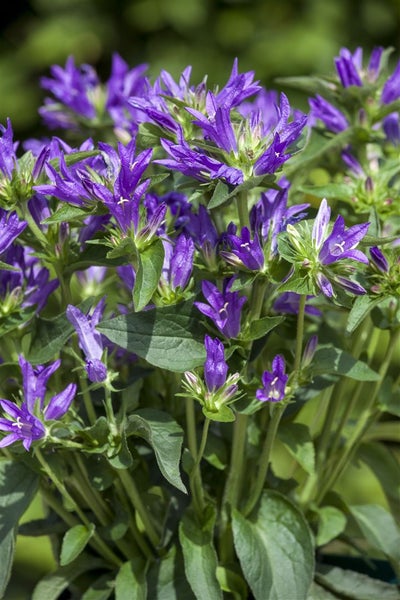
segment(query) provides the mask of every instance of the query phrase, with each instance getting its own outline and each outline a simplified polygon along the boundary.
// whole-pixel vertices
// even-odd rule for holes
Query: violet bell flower
[[[220,254],[226,261],[234,266],[254,271],[262,271],[264,268],[264,255],[262,246],[257,231],[254,235],[252,240],[249,229],[247,227],[243,227],[240,236],[228,232],[225,237],[226,242],[230,249],[228,250],[221,250]]]
[[[285,361],[282,355],[276,355],[272,362],[272,371],[264,371],[262,378],[262,388],[257,389],[256,394],[257,399],[263,402],[269,401],[272,402],[278,402],[284,399],[286,384],[288,380],[288,376],[285,372]]]
[[[186,233],[182,233],[174,240],[167,240],[164,236],[163,240],[164,252],[164,262],[162,270],[162,278],[168,283],[172,290],[177,290],[177,288],[184,289],[189,281],[192,271],[195,248],[193,240]]]
[[[26,227],[27,223],[24,221],[20,221],[16,212],[10,212],[0,208],[0,255],[4,253],[10,246],[13,242]]]
[[[231,292],[230,290],[236,277],[224,280],[222,293],[215,285],[208,281],[202,281],[202,292],[208,303],[198,302],[194,302],[195,306],[205,315],[211,319],[222,334],[228,339],[237,337],[240,331],[241,309],[247,298],[244,296],[240,296],[239,292]]]
[[[45,397],[48,379],[59,367],[62,361],[58,360],[47,367],[40,365],[33,366],[20,355],[19,360],[23,381],[23,401],[20,406],[8,400],[0,399],[0,405],[7,416],[0,419],[0,430],[7,434],[0,441],[0,447],[5,447],[20,441],[27,452],[34,441],[44,438],[48,432],[43,421],[58,420],[67,412],[76,394],[76,384],[70,384],[61,392],[52,396],[45,406]]]
[[[216,338],[212,339],[209,335],[205,335],[206,360],[204,366],[204,378],[209,392],[213,392],[222,387],[225,383],[227,378],[228,368],[224,355],[224,347],[222,342]]]
[[[68,305],[66,311],[66,315],[78,334],[79,344],[85,355],[86,363],[86,370],[88,377],[91,382],[99,383],[104,381],[107,377],[107,367],[101,360],[103,353],[103,344],[101,334],[96,330],[96,326],[99,322],[103,313],[105,304],[105,298],[103,298],[94,309],[91,315],[86,315],[78,308],[72,305]]]

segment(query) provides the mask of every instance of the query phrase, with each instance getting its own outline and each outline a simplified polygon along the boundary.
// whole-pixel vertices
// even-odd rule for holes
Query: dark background
[[[115,0],[18,0],[7,3],[7,17],[3,11],[0,28],[0,123],[4,123],[7,116],[11,117],[17,140],[36,132],[41,128],[37,110],[45,96],[39,85],[39,76],[48,74],[50,65],[55,63],[64,65],[68,55],[73,54],[77,64],[87,62],[95,66],[103,80],[108,78],[112,52],[117,51],[132,67],[142,62],[148,63],[151,76],[156,76],[162,67],[177,76],[187,64],[193,65],[193,82],[197,83],[208,73],[210,86],[216,83],[224,84],[229,74],[234,56],[239,57],[239,70],[253,69],[262,83],[270,88],[282,89],[273,81],[276,76],[327,73],[333,70],[333,59],[343,45],[353,50],[359,45],[365,47],[366,56],[374,45],[392,46],[398,50],[400,39],[400,0]],[[292,92],[289,96],[294,104],[299,98]],[[394,51],[393,61],[399,56]]]

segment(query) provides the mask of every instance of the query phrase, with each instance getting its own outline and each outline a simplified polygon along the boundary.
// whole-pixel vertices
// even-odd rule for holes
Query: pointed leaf
[[[375,548],[381,551],[390,559],[397,563],[400,561],[400,530],[393,517],[386,509],[379,505],[371,504],[366,505],[350,506],[350,511],[368,542]]]
[[[63,538],[60,557],[60,565],[65,566],[69,564],[79,556],[86,546],[88,542],[94,533],[95,527],[92,523],[89,528],[84,525],[78,524],[67,531]]]
[[[110,320],[103,322],[96,328],[112,341],[121,347],[137,354],[153,365],[167,370],[181,372],[195,368],[203,364],[205,360],[204,338],[205,332],[200,312],[196,311],[191,300],[171,306],[163,307],[126,315],[121,315]]]
[[[176,546],[172,546],[167,555],[163,559],[158,562],[153,563],[148,572],[148,597],[152,600],[194,600],[195,597],[186,579],[184,570],[183,559],[181,552]]]
[[[144,560],[137,558],[133,560],[125,563],[121,567],[115,581],[115,600],[145,600],[148,598],[147,593],[147,584],[145,576],[146,570]]]
[[[316,574],[316,581],[322,586],[335,594],[340,598],[345,598],[349,600],[399,600],[399,593],[395,586],[360,573],[349,570],[336,567],[326,567]]]
[[[309,474],[313,474],[315,469],[315,450],[309,429],[306,425],[299,423],[290,423],[279,426],[278,437],[287,448],[290,453],[298,462],[303,469]]]
[[[336,373],[360,381],[379,381],[379,374],[374,371],[364,362],[356,360],[348,353],[332,346],[319,346],[313,358],[312,368],[313,376],[328,373]]]
[[[347,520],[343,512],[337,508],[332,506],[324,506],[318,509],[318,515],[319,519],[317,541],[317,545],[320,546],[329,542],[335,538],[343,532],[346,526]]]
[[[6,589],[9,579],[14,555],[16,534],[19,520],[30,504],[37,490],[38,482],[38,478],[37,474],[27,468],[23,463],[16,460],[6,460],[0,459],[0,560],[0,597],[2,597]]]
[[[161,239],[157,239],[154,243],[147,247],[139,253],[139,258],[133,294],[133,300],[136,312],[141,311],[150,301],[158,285],[160,279],[164,258],[164,249]]]
[[[222,600],[222,592],[217,579],[216,574],[218,564],[217,559],[217,555],[213,543],[213,533],[215,521],[215,516],[210,507],[205,524],[201,527],[190,509],[186,511],[180,523],[179,530],[179,537],[183,552],[186,577],[197,599],[198,600]]]
[[[126,435],[137,435],[143,438],[150,444],[154,451],[158,466],[163,475],[173,486],[186,493],[186,489],[182,481],[179,468],[181,457],[183,438],[183,430],[173,418],[167,413],[153,409],[141,409],[129,416],[126,431]]]
[[[254,320],[250,322],[250,325],[248,330],[244,332],[243,339],[246,341],[252,341],[261,338],[284,321],[285,317],[281,316],[275,317],[266,317],[259,319]]]
[[[98,578],[90,587],[86,589],[86,590],[80,600],[107,600],[113,594],[114,588],[114,573],[106,573]]]
[[[233,510],[233,531],[235,548],[245,577],[253,593],[256,600],[279,600],[286,599],[306,600],[313,579],[314,563],[314,552],[312,535],[301,511],[285,497],[275,492],[269,491],[264,493],[257,509],[246,519],[238,510]]]
[[[102,569],[107,569],[108,565],[100,559],[85,555],[81,555],[78,559],[66,566],[58,568],[57,570],[45,576],[35,587],[31,600],[58,600],[62,592],[67,589],[70,584],[79,576],[86,573],[91,570]]]

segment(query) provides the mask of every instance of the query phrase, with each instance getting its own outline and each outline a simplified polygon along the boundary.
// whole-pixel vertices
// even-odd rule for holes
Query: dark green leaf
[[[203,364],[205,360],[204,335],[205,331],[201,321],[201,314],[194,309],[192,300],[172,306],[157,308],[137,313],[119,316],[99,324],[98,329],[113,342],[145,359],[151,364],[168,370],[181,372],[192,369]]]
[[[373,308],[378,305],[382,302],[382,298],[372,298],[367,295],[361,295],[363,296],[358,296],[354,302],[349,314],[347,323],[346,328],[346,333],[352,333],[361,323]]]
[[[141,437],[147,441],[154,450],[158,466],[163,475],[173,486],[186,493],[186,489],[181,479],[179,468],[181,457],[183,438],[183,430],[173,418],[167,413],[153,409],[141,409],[129,416],[126,431],[126,435],[136,435]]]
[[[1,560],[0,565],[0,597],[2,597],[6,589],[9,579],[14,555],[15,543],[15,538],[19,520],[30,504],[37,490],[38,482],[38,476],[21,462],[14,460],[6,460],[0,459],[0,556]]]
[[[245,577],[253,593],[256,600],[281,600],[286,599],[306,600],[312,582],[314,569],[314,550],[312,536],[303,514],[285,497],[275,492],[269,491],[263,494],[259,505],[247,519],[237,510],[233,510],[233,531],[235,548]]]
[[[150,301],[158,285],[160,279],[164,258],[164,249],[161,239],[158,239],[139,253],[138,266],[136,272],[135,286],[133,292],[133,300],[136,312],[141,311]]]
[[[65,566],[71,563],[79,556],[86,546],[88,542],[94,534],[95,527],[92,523],[89,528],[84,525],[78,524],[67,531],[64,536],[62,542],[60,558],[60,565]]]
[[[87,588],[80,600],[106,600],[110,597],[114,590],[114,574],[106,573],[98,578],[89,588]]]
[[[292,422],[293,423],[281,424],[279,428],[278,435],[279,438],[286,447],[290,453],[307,473],[313,474],[315,469],[315,452],[313,442],[308,427],[305,425],[300,423]]]
[[[145,600],[148,598],[147,593],[147,584],[145,576],[146,570],[144,560],[137,558],[132,561],[127,562],[122,565],[117,575],[115,583],[115,600]]]
[[[36,320],[33,335],[33,340],[28,353],[27,360],[33,364],[42,364],[54,359],[57,354],[62,348],[74,331],[74,327],[68,320],[64,313],[53,319],[45,319],[40,317]],[[94,299],[88,299],[78,305],[81,311],[85,312],[93,305]]]
[[[181,551],[174,546],[172,546],[167,555],[157,562],[153,563],[148,573],[148,597],[152,600],[194,600],[195,597],[186,579]]]
[[[370,577],[366,575],[349,570],[336,567],[326,567],[316,574],[316,581],[322,586],[332,592],[338,594],[339,598],[345,598],[349,600],[399,600],[399,593],[395,586]]]
[[[207,515],[203,527],[199,524],[191,509],[188,509],[183,516],[179,528],[179,537],[183,552],[186,577],[197,599],[198,600],[222,600],[222,592],[217,579],[216,574],[218,564],[217,559],[217,555],[213,543],[213,534],[215,522],[215,514],[209,506]]]
[[[219,206],[229,199],[230,195],[231,189],[227,184],[219,180],[215,188],[212,196],[208,204],[208,209],[210,210]]]
[[[88,210],[78,206],[64,202],[60,206],[55,213],[43,221],[43,223],[48,224],[65,223],[77,220],[82,220],[87,217],[90,213]]]
[[[237,573],[225,567],[217,566],[217,578],[222,590],[232,594],[234,600],[241,600],[248,597],[248,587],[242,577]]]
[[[284,321],[285,317],[281,316],[275,317],[266,317],[258,319],[251,321],[248,330],[245,330],[243,334],[243,339],[246,341],[252,341],[261,338]]]
[[[400,519],[400,506],[399,502],[400,494],[400,465],[398,461],[387,445],[379,443],[365,443],[360,446],[356,457],[366,464],[371,469],[375,476],[379,481],[385,494],[393,515]]]
[[[64,567],[60,567],[55,571],[45,576],[35,587],[31,600],[58,600],[62,592],[67,589],[70,584],[79,576],[86,573],[91,570],[106,568],[109,566],[100,559],[85,555],[81,555],[72,563]]]
[[[350,511],[367,540],[373,547],[382,552],[390,559],[398,564],[400,560],[400,530],[391,514],[380,505],[368,504],[369,505],[350,506]]]
[[[356,360],[348,353],[332,346],[325,345],[318,348],[314,356],[312,364],[312,372],[314,376],[327,373],[335,373],[360,381],[379,381],[379,374],[374,371],[364,362]]]

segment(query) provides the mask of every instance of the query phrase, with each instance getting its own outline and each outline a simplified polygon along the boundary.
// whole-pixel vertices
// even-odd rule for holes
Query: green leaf
[[[129,416],[126,431],[126,435],[136,435],[141,437],[147,441],[153,449],[156,457],[157,463],[164,477],[174,486],[186,494],[186,489],[181,479],[179,468],[181,457],[183,438],[183,430],[173,418],[167,413],[154,409],[141,409]]]
[[[82,220],[87,217],[91,214],[88,210],[76,205],[70,204],[64,201],[60,206],[55,213],[43,221],[44,224],[51,224],[64,223],[77,220]]]
[[[74,327],[68,320],[64,313],[63,313],[52,319],[37,318],[35,324],[33,331],[33,340],[28,353],[27,360],[34,365],[44,363],[52,360],[63,347],[68,339],[74,331]],[[85,313],[92,305],[94,301],[92,297],[77,306]]]
[[[215,514],[209,506],[208,513],[205,517],[205,522],[203,526],[198,523],[195,516],[190,509],[185,512],[179,526],[179,537],[182,548],[184,559],[184,566],[187,579],[197,599],[198,600],[222,600],[222,592],[216,574],[218,564],[217,559],[217,555],[213,543],[213,533],[215,522]]]
[[[251,321],[250,325],[248,330],[244,331],[242,339],[246,341],[252,341],[261,338],[284,321],[285,317],[281,316],[275,317],[265,317]]]
[[[329,345],[325,345],[318,348],[314,356],[312,364],[312,372],[314,376],[329,373],[335,373],[360,381],[379,381],[379,374],[372,370],[366,363],[354,359],[351,355],[344,351]]]
[[[0,459],[0,560],[0,598],[2,598],[7,586],[9,579],[14,555],[16,534],[19,520],[30,504],[37,490],[38,482],[38,476],[32,471],[27,468],[23,463],[16,460],[6,460]]]
[[[219,180],[215,188],[212,196],[208,204],[208,209],[210,210],[219,206],[225,202],[229,199],[232,188],[230,188],[227,184],[223,182]]]
[[[400,561],[400,530],[393,517],[386,509],[379,505],[371,504],[366,505],[350,506],[350,510],[366,539],[373,547],[382,552],[390,559],[397,563]]]
[[[62,592],[66,590],[73,581],[79,576],[86,573],[91,570],[102,569],[107,569],[108,565],[103,560],[82,554],[78,559],[66,566],[58,568],[57,570],[45,576],[35,587],[31,600],[58,600]]]
[[[136,276],[133,294],[133,300],[136,312],[141,311],[150,301],[158,285],[160,279],[164,258],[164,249],[161,239],[157,239],[156,241],[141,251],[138,257],[138,266],[136,272]]]
[[[400,493],[400,465],[398,461],[387,445],[379,443],[363,443],[360,447],[357,454],[357,458],[366,464],[371,470],[380,483],[392,512],[396,516],[400,519],[400,507],[399,503]]]
[[[373,299],[366,294],[365,295],[359,296],[355,300],[348,316],[348,319],[346,327],[346,333],[352,333],[360,325],[365,318],[371,311],[375,307],[379,305],[383,301],[382,297]]]
[[[317,546],[321,546],[331,541],[343,532],[346,526],[347,519],[343,512],[337,508],[332,506],[323,506],[317,510],[319,519],[317,539]]]
[[[352,188],[348,185],[344,183],[329,183],[325,185],[315,186],[309,185],[303,186],[299,186],[299,191],[304,193],[313,195],[319,198],[337,198],[342,200],[349,199],[353,196],[354,193]]]
[[[265,187],[269,188],[271,187],[275,188],[277,187],[274,183],[275,179],[275,175],[261,175],[247,178],[243,183],[235,187],[229,187],[221,181],[218,182],[215,189],[212,197],[208,205],[208,209],[212,209],[220,206],[238,194],[249,191],[257,187]]]
[[[278,436],[281,441],[287,448],[290,453],[297,461],[306,472],[312,475],[315,470],[315,451],[312,439],[308,427],[303,424],[294,422],[294,423],[281,424],[278,432]]]
[[[118,572],[115,582],[115,600],[147,600],[147,584],[145,576],[146,572],[144,560],[137,558],[134,560],[124,563]]]
[[[238,511],[234,509],[232,522],[235,548],[245,577],[253,593],[256,600],[281,600],[286,599],[306,600],[312,582],[314,569],[314,550],[312,536],[303,514],[285,497],[276,492],[268,491],[263,494],[259,505],[247,519]]]
[[[309,595],[307,599],[308,600],[336,600],[339,598],[335,595],[334,595],[319,585],[315,582],[313,582],[311,588]]]
[[[204,416],[213,421],[220,422],[231,422],[235,421],[235,415],[230,406],[222,405],[218,411],[214,411],[208,410],[206,406],[203,406],[202,409]]]
[[[126,315],[121,315],[110,320],[100,323],[97,328],[113,342],[121,347],[137,354],[153,365],[167,370],[181,372],[195,368],[203,364],[205,359],[204,337],[206,333],[200,317],[200,312],[195,310],[192,300],[175,305],[163,307]]]
[[[234,600],[241,600],[248,597],[248,587],[245,582],[241,576],[230,569],[224,567],[218,566],[217,569],[217,578],[222,590],[225,592],[230,592],[233,596]]]
[[[81,598],[81,600],[106,600],[110,597],[114,590],[114,574],[106,573],[98,578],[84,593]]]
[[[186,579],[185,574],[182,554],[179,548],[172,546],[167,555],[163,559],[153,563],[150,568],[148,574],[148,597],[152,600],[194,600],[195,597]]]
[[[395,586],[360,573],[349,570],[336,567],[324,567],[316,575],[316,580],[319,584],[333,593],[338,594],[339,598],[345,598],[349,600],[399,600],[399,593]]]
[[[89,528],[84,525],[78,524],[67,531],[63,537],[60,556],[60,565],[65,566],[74,561],[82,552],[93,535],[95,530],[94,524],[91,524]]]

